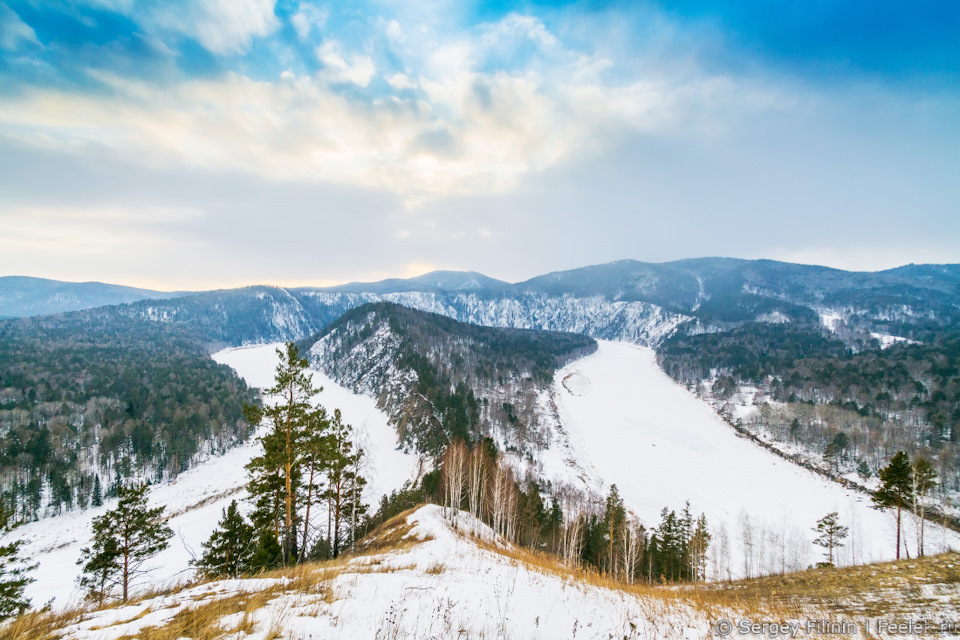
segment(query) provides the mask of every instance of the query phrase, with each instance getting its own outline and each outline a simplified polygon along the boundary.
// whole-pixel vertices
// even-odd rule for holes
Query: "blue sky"
[[[0,5],[0,272],[77,280],[93,279],[164,288],[190,289],[251,283],[319,284],[417,274],[435,268],[474,269],[508,280],[619,258],[659,261],[706,255],[771,258],[872,270],[909,262],[960,262],[960,4],[944,2],[741,2],[705,1],[524,3],[406,2],[331,3],[258,0],[198,0],[179,2],[30,0]]]

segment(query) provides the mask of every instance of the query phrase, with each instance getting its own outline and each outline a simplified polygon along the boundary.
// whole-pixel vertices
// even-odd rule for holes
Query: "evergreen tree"
[[[289,342],[284,350],[276,350],[281,360],[277,367],[274,386],[264,391],[267,395],[278,397],[278,403],[264,407],[245,407],[248,422],[257,426],[265,417],[270,424],[270,431],[260,438],[264,451],[262,455],[251,460],[247,467],[252,477],[249,489],[254,500],[257,512],[254,517],[256,525],[273,528],[282,549],[284,566],[297,561],[297,497],[301,489],[303,467],[302,463],[307,450],[306,445],[310,435],[310,421],[316,415],[311,405],[311,399],[322,390],[313,387],[307,360],[300,357],[296,344]]]
[[[819,520],[813,530],[819,535],[813,543],[824,548],[827,561],[820,565],[830,566],[834,566],[834,549],[838,548],[843,546],[843,540],[847,537],[849,529],[845,526],[841,526],[838,521],[838,512],[833,512],[828,514]]]
[[[251,571],[251,560],[258,548],[253,527],[246,522],[240,513],[235,500],[225,510],[217,528],[203,545],[204,551],[203,556],[195,564],[202,573],[210,577],[224,576],[235,578]]]
[[[619,537],[622,533],[626,513],[623,501],[615,484],[613,484],[607,497],[604,518],[605,539],[607,544],[606,561],[607,573],[615,576],[617,567],[616,563]]]
[[[302,522],[298,561],[303,561],[310,550],[311,518],[313,507],[323,495],[323,484],[329,464],[331,442],[330,425],[325,408],[319,406],[308,415],[305,432],[302,444],[303,454],[301,462],[304,469],[302,473],[303,482],[300,490],[302,495],[298,499],[304,510]]]
[[[866,460],[861,460],[858,465],[857,469],[857,473],[860,478],[865,482],[873,475]]]
[[[711,538],[705,514],[701,514],[697,520],[689,542],[689,557],[690,575],[695,582],[703,581],[706,577],[707,557],[707,553]]]
[[[123,602],[128,600],[130,588],[137,577],[146,572],[141,568],[145,562],[168,546],[168,540],[174,533],[163,521],[164,507],[147,509],[147,484],[131,488],[117,487],[119,501],[116,508],[94,519],[92,523],[93,545],[83,549],[78,564],[83,565],[83,572],[79,580],[80,586],[86,590],[91,597],[101,602],[115,588],[120,588]]]
[[[19,615],[29,608],[30,602],[24,595],[24,589],[35,580],[27,574],[38,565],[25,565],[19,554],[22,541],[18,540],[0,546],[0,620]],[[9,514],[0,504],[0,532],[4,535],[10,532],[11,528],[7,526]]]
[[[328,443],[326,467],[327,471],[327,489],[325,496],[328,506],[328,546],[333,557],[338,557],[343,548],[344,528],[347,528],[352,541],[352,530],[357,518],[365,512],[366,508],[362,503],[362,490],[367,482],[359,472],[363,455],[362,449],[356,451],[351,439],[352,427],[343,422],[341,412],[337,408],[329,426]]]
[[[95,475],[93,492],[91,506],[97,507],[102,506],[103,502],[103,494],[102,487],[100,479],[99,474]]]
[[[902,508],[909,505],[913,494],[912,469],[908,455],[902,451],[898,451],[893,457],[888,465],[878,471],[881,485],[874,495],[873,500],[878,507],[896,509],[896,545],[896,558],[899,559],[901,550]]]
[[[249,567],[250,573],[254,574],[279,568],[283,565],[283,551],[273,531],[267,530],[261,530],[256,541],[256,546],[251,558]]]

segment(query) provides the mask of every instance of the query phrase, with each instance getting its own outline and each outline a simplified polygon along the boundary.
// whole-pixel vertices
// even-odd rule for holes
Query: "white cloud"
[[[143,9],[143,25],[149,30],[158,29],[176,32],[198,40],[209,51],[223,55],[241,53],[248,49],[254,38],[268,35],[278,28],[279,22],[274,13],[275,0],[193,0],[183,3],[151,3]]]
[[[4,3],[0,3],[0,49],[8,51],[16,51],[24,44],[39,44],[34,29],[21,20],[18,14],[11,9]]]
[[[344,56],[340,44],[334,41],[324,41],[316,50],[316,55],[325,67],[320,76],[329,83],[348,83],[363,87],[368,86],[375,73],[376,69],[373,61],[369,56],[361,55]]]
[[[304,41],[308,39],[314,29],[323,29],[329,16],[329,11],[325,8],[319,8],[312,4],[308,3],[300,3],[298,10],[291,18],[291,23],[297,33],[300,40]]]
[[[380,95],[370,86],[378,67],[369,55],[346,51],[339,41],[327,40],[314,50],[324,69],[311,76],[285,71],[276,82],[255,81],[237,74],[162,87],[101,74],[96,77],[111,87],[110,95],[98,96],[44,89],[0,97],[0,133],[30,145],[61,148],[69,152],[93,145],[110,148],[139,162],[244,171],[282,180],[332,181],[399,192],[408,205],[445,195],[501,192],[512,187],[523,176],[615,144],[624,130],[692,135],[714,126],[708,115],[718,108],[747,111],[770,108],[771,101],[757,100],[760,87],[726,78],[645,78],[619,84],[604,83],[602,76],[608,59],[565,49],[539,20],[513,14],[472,34],[405,39],[406,45],[391,51],[411,74],[395,73],[384,78],[393,89],[420,88],[418,94]],[[481,65],[486,53],[517,37],[533,42],[552,64],[535,68],[487,69]]]
[[[397,73],[386,77],[385,78],[386,80],[391,87],[398,90],[412,89],[417,88],[418,85],[414,82],[404,73]]]

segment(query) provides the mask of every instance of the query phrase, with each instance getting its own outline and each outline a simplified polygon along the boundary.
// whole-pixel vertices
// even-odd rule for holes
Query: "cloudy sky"
[[[627,258],[656,262],[709,255],[770,258],[870,270],[911,262],[960,262],[960,2],[813,0],[797,3],[712,0],[548,3],[395,2],[391,0],[339,3],[256,0],[29,0],[0,2],[0,274],[114,282],[164,289],[195,289],[256,283],[316,285],[414,275],[438,268],[473,269],[511,282],[554,270]]]

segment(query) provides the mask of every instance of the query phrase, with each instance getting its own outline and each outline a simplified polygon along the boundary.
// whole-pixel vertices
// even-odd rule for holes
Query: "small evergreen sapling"
[[[203,545],[204,553],[200,560],[195,563],[200,572],[209,577],[224,577],[237,578],[251,571],[251,562],[257,549],[257,542],[253,527],[246,522],[240,513],[235,499],[224,512],[217,528]]]
[[[117,487],[119,501],[116,508],[94,519],[92,523],[93,543],[90,547],[82,549],[78,564],[82,565],[83,572],[78,581],[91,599],[101,602],[115,589],[120,589],[124,603],[128,600],[130,588],[137,577],[145,573],[143,566],[146,561],[167,547],[173,532],[164,522],[164,507],[147,509],[147,484],[131,488]]]
[[[819,520],[813,530],[820,535],[813,543],[824,548],[827,561],[819,564],[822,566],[834,566],[834,550],[843,546],[843,540],[848,536],[849,528],[839,524],[839,519],[838,512],[833,512],[828,514]]]

